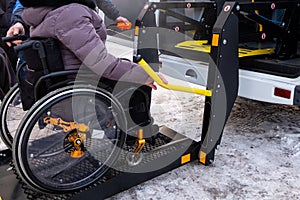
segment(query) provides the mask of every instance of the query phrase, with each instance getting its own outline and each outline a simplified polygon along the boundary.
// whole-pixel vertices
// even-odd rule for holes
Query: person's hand
[[[6,37],[20,35],[18,34],[23,35],[25,34],[25,29],[23,25],[19,22],[17,22],[17,23],[10,27],[8,31],[7,32]],[[17,45],[20,45],[22,41],[23,40],[16,40],[11,43],[13,43]],[[9,46],[13,45],[9,42],[6,44]]]
[[[118,24],[118,22],[122,22],[126,24],[130,23],[128,19],[124,17],[120,16],[115,19],[115,20]]]
[[[146,85],[150,87],[155,90],[157,89],[156,85],[154,83],[153,79],[150,77],[146,80],[145,85]],[[161,73],[157,72],[157,74],[160,78],[164,84],[168,84],[168,82],[165,78]]]

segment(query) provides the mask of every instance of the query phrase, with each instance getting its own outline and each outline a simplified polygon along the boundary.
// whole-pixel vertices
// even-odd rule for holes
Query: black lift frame
[[[147,3],[137,19],[135,26],[135,56],[146,60],[156,72],[159,68],[159,60],[157,36],[159,30],[156,24],[155,13],[158,9],[162,15],[160,19],[160,25],[166,28],[181,31],[195,30],[194,39],[207,39],[209,44],[211,44],[211,51],[207,58],[209,62],[209,69],[207,86],[207,90],[212,91],[212,96],[206,97],[205,102],[204,117],[201,141],[197,142],[190,139],[166,127],[161,127],[159,136],[156,140],[156,145],[152,146],[147,144],[144,148],[149,157],[140,164],[131,168],[125,172],[121,170],[112,169],[97,183],[83,190],[75,191],[71,194],[40,194],[32,190],[22,182],[13,182],[17,187],[22,186],[23,190],[18,190],[22,199],[26,193],[27,199],[72,199],[76,200],[93,199],[104,199],[183,165],[196,160],[205,165],[211,164],[214,160],[215,150],[221,141],[223,130],[237,96],[238,89],[239,67],[238,49],[240,32],[239,31],[239,21],[245,17],[271,28],[275,28],[279,31],[280,38],[286,38],[286,40],[278,41],[278,48],[277,52],[287,52],[288,55],[294,54],[294,48],[292,42],[287,39],[290,32],[287,31],[293,24],[298,23],[299,13],[299,1],[287,1],[275,3],[281,8],[291,9],[292,15],[288,26],[277,25],[254,13],[255,10],[263,9],[267,6],[272,6],[272,2],[262,2],[258,3],[246,2],[218,2],[211,1],[207,2],[173,2]],[[200,22],[176,12],[172,11],[172,8],[199,8],[204,8],[203,20]],[[178,156],[175,160],[169,164],[157,170],[143,173],[135,173],[146,169],[150,169],[155,166],[159,165],[174,156]],[[2,179],[0,185],[0,193],[3,199],[11,199],[11,196],[6,196],[3,190],[6,180]],[[166,23],[166,16],[171,16],[185,22],[183,23]],[[12,170],[3,172],[4,176],[11,176],[14,170],[12,166]],[[200,52],[194,55],[200,59],[204,56]],[[10,152],[5,152],[4,158],[10,157]],[[3,166],[9,167],[8,162],[5,162]],[[158,43],[163,45],[161,41]]]

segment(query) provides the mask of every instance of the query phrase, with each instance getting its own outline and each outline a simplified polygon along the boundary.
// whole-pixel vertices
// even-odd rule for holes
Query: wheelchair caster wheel
[[[141,162],[143,158],[143,154],[140,154],[142,153],[136,155],[132,152],[129,152],[126,157],[126,160],[129,166],[135,166],[141,163]]]

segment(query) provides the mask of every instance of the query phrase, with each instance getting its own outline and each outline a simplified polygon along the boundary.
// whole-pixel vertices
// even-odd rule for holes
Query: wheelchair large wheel
[[[13,143],[13,159],[18,173],[23,181],[36,190],[48,193],[64,193],[76,190],[82,189],[98,180],[112,167],[114,163],[121,153],[121,149],[126,139],[126,134],[121,130],[126,130],[126,123],[125,115],[119,103],[111,94],[106,91],[87,86],[70,86],[53,91],[38,101],[26,114],[20,124]]]
[[[21,120],[25,114],[25,111],[23,110],[21,101],[20,96],[20,90],[18,86],[18,84],[17,84],[12,87],[3,100],[1,104],[0,111],[0,118],[1,122],[0,131],[0,135],[3,141],[8,148],[11,149],[12,147],[13,138],[16,132],[18,126]]]

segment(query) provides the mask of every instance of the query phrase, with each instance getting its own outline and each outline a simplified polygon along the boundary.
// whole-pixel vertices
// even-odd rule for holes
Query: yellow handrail
[[[146,72],[157,84],[164,88],[171,90],[186,92],[191,93],[207,96],[212,96],[212,92],[211,90],[207,90],[196,88],[189,87],[177,85],[169,84],[165,84],[160,78],[153,70],[149,65],[144,59],[141,59],[138,63]]]

